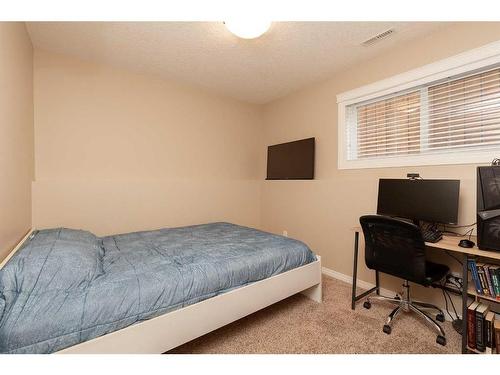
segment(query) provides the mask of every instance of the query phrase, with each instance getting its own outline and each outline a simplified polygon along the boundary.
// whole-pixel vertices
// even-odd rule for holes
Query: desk
[[[449,251],[462,256],[462,277],[463,281],[462,294],[462,353],[467,353],[467,319],[466,319],[469,295],[494,301],[495,300],[484,296],[479,296],[473,288],[469,289],[468,282],[468,262],[469,258],[475,258],[480,257],[500,261],[500,252],[479,250],[476,245],[472,248],[464,248],[457,246],[462,237],[450,236],[444,236],[441,240],[435,243],[426,242],[426,247],[432,249],[437,249],[443,251]],[[375,287],[356,296],[357,270],[359,239],[359,233],[362,231],[361,227],[354,227],[350,229],[355,233],[354,250],[352,297],[351,307],[354,311],[356,302],[375,291],[378,295],[380,292],[379,274],[377,270],[375,273],[376,279],[376,285]],[[471,240],[477,244],[477,238],[472,235]]]

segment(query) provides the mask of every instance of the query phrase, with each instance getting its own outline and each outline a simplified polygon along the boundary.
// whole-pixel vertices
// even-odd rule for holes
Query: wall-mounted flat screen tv
[[[301,140],[274,145],[268,147],[267,162],[267,180],[289,180],[314,179],[315,147],[315,137]]]

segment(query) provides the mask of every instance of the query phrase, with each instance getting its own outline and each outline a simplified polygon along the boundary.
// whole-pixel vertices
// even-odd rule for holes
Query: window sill
[[[454,165],[483,164],[489,165],[495,157],[500,157],[500,149],[495,150],[483,151],[462,151],[459,153],[437,154],[433,155],[428,154],[424,155],[404,156],[398,156],[383,158],[369,159],[347,160],[339,159],[338,165],[338,169],[360,169],[377,168],[400,167],[425,166]]]

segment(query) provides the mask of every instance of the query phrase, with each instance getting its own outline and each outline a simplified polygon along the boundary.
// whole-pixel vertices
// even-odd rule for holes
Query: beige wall
[[[330,79],[299,91],[264,107],[264,143],[261,153],[265,152],[266,145],[312,136],[316,137],[316,179],[312,181],[267,181],[262,184],[262,225],[264,229],[278,233],[287,230],[290,236],[303,240],[322,256],[325,267],[352,276],[353,235],[349,228],[358,224],[358,216],[376,212],[377,182],[380,177],[405,178],[407,172],[419,172],[424,178],[452,178],[461,180],[459,221],[464,224],[475,223],[475,165],[370,169],[362,170],[338,170],[337,165],[337,113],[336,94],[359,87],[490,42],[500,39],[500,23],[485,24],[471,23],[450,25],[426,37],[409,43],[403,47],[389,52],[337,74]],[[400,281],[387,277],[382,277],[383,287],[399,291]],[[374,282],[373,273],[365,268],[362,260],[359,277],[366,281]],[[457,267],[448,257],[438,254],[437,259]],[[436,303],[443,299],[434,293]],[[419,289],[417,294],[426,293]]]
[[[223,220],[253,226],[260,226],[260,178],[262,174],[261,149],[262,122],[260,108],[204,92],[200,90],[113,68],[42,51],[35,50],[34,67],[35,147],[36,174],[33,186],[33,223],[38,228],[61,226],[87,229],[99,234],[104,234]]]
[[[326,267],[345,274],[351,274],[353,236],[349,230],[362,214],[375,212],[377,181],[379,177],[404,177],[408,171],[417,171],[427,178],[461,178],[460,223],[472,223],[475,219],[475,165],[349,170],[337,170],[337,94],[493,41],[500,39],[500,23],[482,24],[472,23],[452,25],[383,55],[348,69],[323,82],[313,85],[263,107],[248,105],[185,86],[157,80],[150,77],[41,51],[35,51],[34,70],[35,143],[36,177],[33,186],[33,221],[36,228],[64,226],[88,229],[101,234],[222,220],[258,227],[277,233],[287,230],[290,236],[303,240],[322,256]],[[316,181],[263,181],[266,145],[315,135],[317,142]],[[24,229],[29,225],[29,210],[15,226]],[[384,276],[384,287],[396,288],[399,281]],[[362,266],[361,279],[373,282],[372,273]],[[5,244],[19,237],[19,230],[14,230],[6,237]],[[436,255],[437,259],[450,262],[444,255]],[[25,149],[25,160],[31,160],[29,150]],[[31,114],[28,108],[23,113],[27,118]],[[17,194],[24,190],[8,188]]]
[[[13,247],[31,227],[31,182],[33,178],[33,102],[32,45],[23,23],[0,22],[0,191],[0,260],[4,258]]]

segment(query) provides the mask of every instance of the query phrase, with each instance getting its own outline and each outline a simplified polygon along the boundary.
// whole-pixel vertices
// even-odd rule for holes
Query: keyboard
[[[440,231],[436,230],[423,230],[422,232],[422,236],[425,242],[435,243],[441,240],[442,238],[442,234]]]

